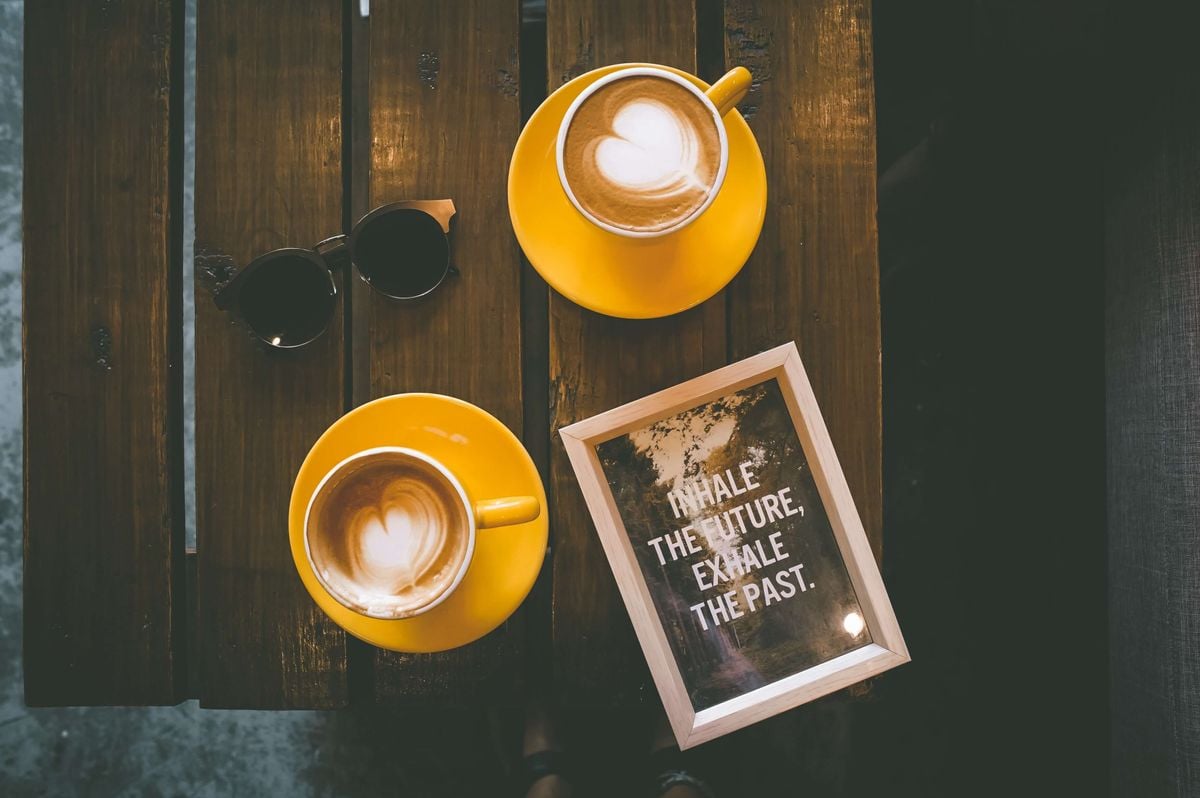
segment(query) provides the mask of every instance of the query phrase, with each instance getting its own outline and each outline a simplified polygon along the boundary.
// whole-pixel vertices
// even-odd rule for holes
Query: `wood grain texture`
[[[755,77],[754,86],[740,106],[759,142],[767,169],[769,191],[766,221],[753,257],[728,289],[730,357],[734,360],[790,340],[796,341],[877,559],[881,557],[882,525],[880,320],[876,212],[875,124],[869,0],[807,0],[793,3],[725,0],[726,64],[747,66]]]
[[[373,3],[370,16],[371,205],[404,199],[453,199],[458,209],[451,226],[451,261],[462,272],[419,304],[398,304],[373,293],[358,311],[368,313],[367,340],[355,346],[369,346],[370,398],[413,390],[449,394],[483,407],[520,436],[523,419],[520,320],[521,262],[508,219],[505,195],[507,164],[520,129],[518,56],[519,4],[472,0]],[[374,695],[379,701],[470,700],[476,696],[513,697],[512,684],[522,648],[523,616],[519,613],[503,627],[472,645],[438,655],[399,655],[377,650],[374,665]]]
[[[302,588],[289,551],[286,514],[292,481],[310,445],[343,410],[343,346],[340,308],[325,335],[303,350],[285,355],[265,351],[210,301],[211,291],[257,254],[282,246],[307,246],[342,229],[342,4],[334,0],[264,4],[211,0],[200,4],[197,31],[196,263],[197,521],[201,703],[213,707],[334,707],[346,701],[344,633],[322,614]]]
[[[135,4],[83,4],[55,1],[29,4],[25,16],[24,343],[25,485],[24,639],[25,697],[28,705],[169,704],[181,699],[184,676],[180,276],[181,174],[171,161],[179,152],[182,111],[182,2],[160,1]]]
[[[556,429],[725,364],[724,294],[691,311],[668,319],[633,321],[608,318],[586,311],[553,292],[550,298],[551,429]],[[573,705],[610,705],[656,698],[641,654],[561,441],[552,439],[553,641],[557,684],[564,700]],[[678,1],[648,4],[626,0],[550,0],[547,11],[547,60],[551,90],[595,67],[619,62],[647,61],[696,71],[696,21],[694,3]]]
[[[1087,580],[1107,588],[1107,603],[1081,591],[1077,613],[1085,600],[1107,607],[1108,636],[1101,631],[1088,649],[1100,655],[1107,649],[1110,719],[1109,730],[1110,795],[1200,795],[1200,570],[1197,565],[1200,512],[1200,430],[1195,419],[1200,400],[1200,187],[1200,75],[1193,41],[1200,10],[1192,4],[1155,3],[1136,7],[1109,6],[1105,19],[1105,80],[1095,82],[1096,106],[1086,105],[1089,92],[1069,103],[1071,161],[1086,165],[1090,173],[1077,183],[1078,168],[1058,178],[1078,199],[1077,217],[1092,211],[1090,190],[1100,181],[1086,141],[1104,132],[1103,196],[1104,205],[1106,438],[1107,494],[1107,575]],[[1073,379],[1055,404],[1070,410],[1076,431],[1059,446],[1080,440],[1088,416],[1077,412],[1098,370],[1088,356],[1100,339],[1091,329],[1093,302],[1079,303],[1084,312],[1054,315],[1055,323],[1079,326],[1050,351],[1081,353],[1083,365],[1066,372]],[[1066,272],[1054,282],[1074,292],[1082,283],[1084,301],[1100,293],[1085,287],[1099,247],[1078,248],[1079,224],[1054,230],[1071,246],[1062,252]],[[1077,59],[1079,72],[1093,66],[1086,57]],[[1090,107],[1104,108],[1103,114],[1087,114]]]

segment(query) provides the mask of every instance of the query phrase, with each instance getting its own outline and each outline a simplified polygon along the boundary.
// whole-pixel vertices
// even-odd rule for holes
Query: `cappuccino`
[[[402,452],[382,451],[353,460],[332,475],[319,490],[310,507],[307,532],[310,557],[321,583],[345,606],[373,617],[404,618],[427,608],[455,586],[467,559],[471,538],[471,519],[457,488],[433,465]]]
[[[722,144],[718,124],[710,107],[698,96],[674,81],[651,75],[633,75],[601,86],[578,106],[568,125],[562,152],[563,176],[578,204],[592,216],[610,226],[633,232],[659,232],[683,223],[704,206],[715,189],[722,160]]]

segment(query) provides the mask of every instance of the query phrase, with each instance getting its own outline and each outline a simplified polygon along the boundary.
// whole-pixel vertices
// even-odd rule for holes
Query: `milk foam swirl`
[[[595,219],[625,230],[652,232],[670,229],[691,216],[707,203],[717,181],[723,153],[720,129],[708,104],[679,83],[656,76],[639,75],[623,78],[601,86],[581,102],[568,124],[561,152],[563,175],[577,204]]]
[[[398,594],[415,587],[437,561],[446,544],[451,518],[440,497],[425,484],[411,479],[397,479],[386,486],[378,504],[360,508],[348,519],[345,530],[348,559],[345,573],[365,592],[381,594]]]
[[[311,509],[307,537],[314,568],[325,587],[347,606],[377,617],[405,617],[441,597],[456,580],[467,554],[470,539],[469,520],[457,490],[436,468],[401,453],[382,452],[348,466],[319,491]]]
[[[641,98],[627,103],[618,110],[612,121],[612,134],[592,143],[592,154],[597,171],[616,187],[646,199],[658,199],[696,190],[707,193],[708,187],[699,176],[700,154],[698,131],[686,119],[662,102]]]

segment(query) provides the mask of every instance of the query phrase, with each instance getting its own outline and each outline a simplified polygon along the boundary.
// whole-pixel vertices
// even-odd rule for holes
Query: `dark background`
[[[1012,2],[879,3],[874,8],[879,146],[884,392],[885,574],[915,662],[881,683],[862,715],[852,783],[914,794],[1102,795],[1108,790],[1108,747],[1104,401],[1103,122],[1103,4]]]

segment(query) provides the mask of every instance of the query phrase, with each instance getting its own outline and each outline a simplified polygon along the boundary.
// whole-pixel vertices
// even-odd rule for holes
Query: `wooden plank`
[[[1200,311],[1200,191],[1195,177],[1200,170],[1200,77],[1191,40],[1200,16],[1197,6],[1157,3],[1149,7],[1112,5],[1092,29],[1103,31],[1101,80],[1077,79],[1091,91],[1072,91],[1067,101],[1055,90],[1096,63],[1078,44],[1070,52],[1070,67],[1044,90],[1060,119],[1045,150],[1040,128],[1029,172],[1053,167],[1055,180],[1026,217],[1042,212],[1055,221],[1036,243],[1046,255],[1023,269],[1029,277],[1052,263],[1056,273],[1049,294],[1039,305],[1041,323],[1023,336],[1044,335],[1055,344],[1038,349],[1036,358],[1056,373],[1053,399],[1024,412],[1031,446],[1039,433],[1049,435],[1060,455],[1048,461],[1070,476],[1048,476],[1055,502],[1037,531],[1046,533],[1062,522],[1069,533],[1055,532],[1055,559],[1042,565],[1038,576],[1070,560],[1070,605],[1085,624],[1072,623],[1068,638],[1051,642],[1056,651],[1084,649],[1099,664],[1069,678],[1066,702],[1075,731],[1060,723],[1045,731],[1074,737],[1064,772],[1087,755],[1108,759],[1107,780],[1092,779],[1095,794],[1200,795],[1200,693],[1196,687],[1200,664],[1200,570],[1196,568],[1200,431],[1194,409],[1200,402],[1198,315]],[[1103,239],[1083,224],[1095,214],[1094,191],[1103,186]],[[1090,419],[1097,404],[1105,411],[1106,436],[1097,445]],[[1090,274],[1102,251],[1106,279],[1101,294]],[[1106,305],[1103,336],[1093,330],[1096,299]],[[1092,495],[1104,484],[1106,513],[1097,518]],[[1095,400],[1094,378],[1104,375],[1104,398]],[[1102,141],[1102,168],[1095,168],[1095,141]],[[1093,464],[1105,464],[1105,483],[1095,478]],[[1108,701],[1098,700],[1097,689],[1107,681]],[[1055,209],[1059,202],[1069,203],[1069,214]],[[1104,364],[1093,362],[1102,344]]]
[[[697,308],[673,318],[646,321],[619,320],[593,314],[552,292],[550,299],[551,430],[555,429],[694,376],[725,363],[724,294]],[[552,439],[553,637],[557,683],[564,700],[575,705],[627,703],[655,695],[642,657],[560,439]],[[694,72],[696,68],[696,19],[694,3],[682,1],[646,4],[632,0],[552,0],[547,8],[548,68],[552,90],[590,69],[607,64],[636,61],[660,63]]]
[[[343,337],[340,310],[325,335],[303,350],[284,356],[262,350],[208,299],[209,293],[255,255],[280,246],[307,246],[342,230],[342,3],[332,0],[265,4],[210,0],[199,5],[197,40],[196,254],[197,258],[196,369],[196,467],[201,703],[213,707],[332,707],[345,703],[345,636],[309,599],[296,575],[288,546],[286,511],[293,478],[310,445],[343,411]]]
[[[520,435],[522,427],[522,405],[519,250],[507,219],[505,193],[507,165],[521,125],[518,92],[519,3],[497,4],[488,0],[416,0],[371,5],[369,82],[371,141],[370,197],[372,206],[399,199],[454,199],[458,212],[452,223],[451,258],[462,274],[420,304],[398,305],[374,293],[355,311],[366,312],[370,352],[370,397],[410,391],[431,391],[453,395],[482,406]],[[492,696],[510,695],[522,646],[521,614],[476,644],[443,654],[411,656],[377,651],[374,663],[374,696],[379,700],[463,700],[484,693],[486,687],[504,683],[507,692],[485,691]]]
[[[726,63],[746,65],[756,82],[740,107],[760,143],[768,175],[770,206],[754,256],[728,289],[730,358],[737,359],[789,340],[796,340],[877,559],[881,556],[882,508],[880,320],[876,215],[875,133],[871,29],[868,0],[809,0],[797,3],[768,3],[751,0],[725,0]]]
[[[169,704],[180,700],[183,682],[183,564],[181,380],[181,192],[182,2],[163,0],[134,4],[83,4],[50,0],[28,5],[25,20],[24,334],[25,494],[24,628],[25,698],[28,705]]]
[[[876,214],[874,101],[869,0],[806,0],[794,3],[725,0],[725,63],[745,65],[756,78],[752,89],[740,106],[762,149],[769,185],[766,220],[756,250],[728,291],[730,358],[737,359],[792,339],[797,345],[876,559],[881,557],[882,504],[880,327]],[[868,689],[862,684],[766,723],[793,742],[796,760],[819,792],[838,792],[846,782],[857,716],[854,696]]]

